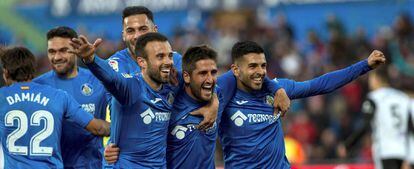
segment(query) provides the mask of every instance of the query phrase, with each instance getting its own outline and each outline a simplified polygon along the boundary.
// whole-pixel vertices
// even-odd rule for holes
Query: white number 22
[[[30,126],[40,126],[40,123],[43,119],[44,123],[44,128],[36,134],[30,139],[30,156],[51,156],[53,152],[53,147],[41,147],[40,142],[47,138],[53,133],[54,127],[54,120],[53,116],[50,112],[43,110],[38,110],[31,115],[30,122]],[[5,116],[5,126],[14,126],[15,119],[17,122],[17,129],[8,135],[6,143],[8,149],[11,154],[22,155],[28,155],[28,146],[19,146],[15,145],[16,141],[26,134],[29,125],[28,122],[28,118],[24,112],[19,110],[13,110],[8,112]]]

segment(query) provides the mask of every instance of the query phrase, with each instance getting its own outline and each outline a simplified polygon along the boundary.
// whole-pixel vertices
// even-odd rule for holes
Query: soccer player
[[[75,48],[74,53],[81,57],[93,74],[100,80],[106,88],[115,98],[111,105],[115,111],[112,112],[112,125],[111,130],[118,130],[118,135],[111,135],[111,140],[116,140],[118,146],[122,150],[118,161],[114,164],[113,168],[165,168],[166,141],[168,125],[172,106],[178,87],[168,84],[170,74],[173,63],[172,57],[173,53],[170,45],[166,37],[158,33],[147,33],[138,39],[135,50],[140,54],[137,61],[142,70],[142,73],[132,78],[125,78],[112,70],[107,63],[94,55],[95,48],[99,45],[100,40],[95,41],[93,45],[88,43],[86,38],[82,36],[78,39],[74,39],[72,44]]]
[[[203,86],[214,84],[216,66],[213,61],[216,55],[214,51],[204,46],[196,46],[188,49],[183,58],[183,62],[184,78],[186,82],[185,91],[180,93],[177,97],[174,103],[173,112],[171,116],[168,138],[167,149],[167,168],[214,168],[214,158],[215,142],[217,135],[217,127],[221,129],[221,125],[216,126],[204,132],[197,130],[194,126],[200,119],[188,113],[206,103],[202,96]],[[344,69],[332,72],[311,80],[303,82],[297,82],[287,79],[279,79],[279,83],[285,88],[290,98],[295,99],[307,97],[331,92],[336,89],[348,83],[384,62],[384,57],[375,51],[366,60],[359,62]],[[233,55],[248,55],[257,53],[262,55],[263,51],[255,42],[241,42],[233,48]],[[218,77],[218,87],[217,92],[219,96],[220,103],[217,123],[220,124],[222,110],[226,107],[232,96],[229,92],[220,92],[226,84],[222,82],[222,77]],[[248,104],[250,100],[237,100],[233,102],[232,107],[253,109],[258,110],[257,105],[264,105],[262,104]],[[250,147],[246,149],[238,148],[243,150],[236,152],[228,152],[228,154],[239,156],[243,156],[244,162],[253,161],[254,155],[239,152],[244,151],[255,153]],[[112,162],[116,161],[119,148],[107,148],[107,155],[105,159]],[[269,135],[263,131],[259,131],[248,133],[245,139],[254,139],[250,134],[256,134],[259,138],[263,135]],[[272,161],[260,161],[255,165],[265,166],[271,164]],[[243,116],[249,116],[238,113],[242,117],[238,121],[236,115],[234,119],[239,124],[244,123]],[[249,140],[240,140],[240,144],[256,144]],[[254,100],[265,100],[263,98],[252,96]],[[271,136],[266,142],[273,144]],[[281,159],[274,159],[273,161],[283,161],[284,153]],[[242,66],[246,66],[249,64],[237,62]],[[272,117],[270,112],[267,112],[266,117]],[[240,83],[251,84],[246,80]],[[225,120],[230,117],[223,116],[223,120]],[[266,107],[270,110],[271,103]],[[268,101],[273,97],[266,97]],[[228,130],[227,132],[233,133],[234,131]],[[228,126],[235,122],[229,122]],[[248,166],[236,166],[243,168]],[[210,62],[209,67],[205,64]],[[273,133],[273,130],[266,132]],[[259,90],[263,93],[263,88]],[[253,163],[245,163],[248,165]],[[259,91],[254,92],[259,94]]]
[[[408,153],[407,148],[407,139],[409,110],[411,102],[409,97],[404,93],[390,86],[390,80],[386,67],[383,67],[376,70],[369,75],[369,87],[371,91],[368,95],[362,106],[362,111],[364,115],[364,126],[347,138],[344,144],[345,148],[349,150],[363,135],[370,127],[372,124],[372,136],[373,144],[372,146],[375,168],[381,169],[396,168],[400,169]]]
[[[72,97],[62,90],[55,89],[49,86],[38,84],[32,81],[35,71],[35,58],[31,52],[25,48],[21,47],[17,47],[6,50],[0,57],[3,71],[3,76],[8,86],[0,88],[0,128],[1,142],[4,149],[5,161],[4,167],[7,169],[49,168],[63,168],[60,145],[63,120],[71,120],[81,127],[96,135],[109,135],[109,125],[104,121],[95,118],[89,113],[85,112],[77,102]]]
[[[127,48],[117,52],[108,59],[108,62],[112,69],[127,78],[130,78],[137,75],[141,73],[141,69],[136,61],[138,55],[135,51],[135,45],[138,38],[146,33],[157,32],[158,28],[155,24],[153,14],[149,9],[143,6],[131,6],[125,8],[122,13],[122,37],[127,47]],[[202,129],[208,128],[212,126],[216,118],[217,104],[213,101],[212,104],[202,108],[193,112],[193,114],[198,115],[202,115],[205,119],[197,126]],[[181,56],[178,52],[173,52],[173,59],[174,71],[176,70],[181,71]],[[175,76],[176,74],[172,72],[171,76]]]
[[[42,84],[48,85],[54,88],[61,89],[72,95],[85,111],[93,115],[96,119],[106,119],[106,108],[110,100],[110,95],[105,89],[99,80],[95,78],[89,70],[82,68],[77,65],[77,56],[68,52],[73,49],[70,43],[72,38],[78,38],[77,33],[71,28],[62,26],[49,30],[47,34],[47,51],[48,57],[53,69],[37,78],[33,81]],[[62,156],[65,168],[102,168],[101,162],[103,155],[103,146],[102,137],[93,135],[89,132],[72,121],[64,120],[61,144],[62,152]]]
[[[237,91],[235,95],[228,104],[223,113],[221,122],[219,125],[219,134],[223,148],[225,168],[290,168],[290,165],[285,155],[285,149],[283,137],[282,122],[278,115],[272,114],[273,94],[263,90],[262,85],[263,78],[266,74],[266,61],[263,50],[259,45],[254,42],[247,41],[237,43],[233,46],[231,55],[233,60],[232,69],[237,79]],[[359,76],[374,68],[385,61],[385,57],[379,51],[374,51],[367,60],[362,61],[344,69],[330,73],[309,81],[301,82],[297,82],[287,79],[278,79],[280,85],[284,87],[290,99],[294,99],[312,96],[320,94],[328,93],[344,85]]]
[[[122,19],[123,26],[122,37],[127,47],[127,48],[117,52],[108,59],[108,62],[115,71],[122,74],[125,77],[129,78],[141,72],[140,68],[136,62],[136,58],[139,54],[137,55],[134,50],[137,39],[142,35],[152,32],[157,32],[158,28],[155,24],[153,14],[149,9],[143,6],[131,6],[125,8],[122,15],[123,21]],[[215,121],[216,117],[216,106],[218,106],[214,104],[212,105],[206,106],[192,112],[193,115],[201,115],[205,118],[198,126],[199,128],[204,129],[212,127]],[[280,89],[281,90],[277,90],[277,97],[275,97],[278,101],[274,104],[276,111],[280,110],[283,116],[285,114],[290,106],[290,102],[288,99],[284,90]],[[175,70],[181,71],[182,62],[180,53],[173,52],[173,64]],[[275,87],[269,86],[268,88],[272,91],[281,87],[277,85]]]
[[[211,98],[217,79],[217,53],[212,49],[204,45],[189,48],[184,55],[183,60],[183,78],[185,83],[184,88],[177,96],[173,106],[168,133],[167,152],[167,168],[215,168],[214,157],[215,145],[215,141],[217,137],[217,125],[220,121],[221,113],[225,103],[223,95],[232,95],[231,92],[223,92],[217,86],[216,90],[219,100],[218,118],[214,126],[205,131],[197,130],[196,125],[202,121],[202,118],[190,114],[190,112],[207,104]]]
[[[122,38],[125,43],[127,48],[117,52],[108,59],[108,62],[115,71],[122,74],[125,78],[130,78],[142,72],[136,61],[137,54],[135,52],[135,45],[138,38],[142,35],[152,32],[157,32],[159,28],[155,24],[152,11],[147,8],[143,6],[131,6],[125,8],[122,13]],[[175,69],[181,70],[181,55],[176,52],[173,52],[173,60]]]
[[[169,116],[172,102],[179,88],[164,83],[168,82],[172,64],[172,56],[171,47],[166,39],[163,35],[156,33],[149,33],[140,37],[136,44],[136,52],[142,55],[137,57],[137,62],[144,71],[136,78],[120,78],[118,74],[110,70],[106,70],[109,66],[101,62],[99,58],[93,56],[93,52],[100,42],[99,38],[93,45],[88,43],[86,38],[82,36],[78,39],[73,39],[73,45],[77,51],[73,51],[81,56],[95,75],[103,82],[108,91],[112,93],[118,103],[113,108],[120,107],[111,113],[117,118],[113,118],[116,122],[112,121],[113,126],[112,130],[121,129],[119,136],[115,135],[111,135],[111,141],[114,136],[115,141],[122,142],[120,148],[124,147],[127,151],[121,151],[120,159],[118,166],[132,166],[136,165],[142,167],[146,165],[154,167],[161,167],[165,166],[165,154],[166,132],[163,134],[163,130],[167,132]],[[135,131],[139,131],[139,129],[154,130],[158,127],[158,132],[144,132],[142,135],[134,133],[132,134],[123,128],[129,127],[124,120],[138,120],[134,118],[124,119],[125,114],[129,114],[131,107],[133,107],[134,112],[141,107],[145,108],[140,115],[145,125],[138,125]],[[124,137],[143,137],[142,140],[152,139],[154,141],[149,145],[141,145],[134,147],[128,147]],[[142,88],[143,92],[136,92],[141,95],[151,95],[149,96],[141,96],[138,100],[139,95],[129,92],[138,86]],[[151,124],[153,118],[163,125],[159,125],[152,128],[145,126]],[[229,93],[235,89],[235,83],[229,82]],[[151,153],[151,157],[146,156],[150,151],[143,151],[148,148],[158,153]],[[129,163],[129,161],[122,161],[122,158],[131,160],[132,155],[136,163]],[[159,103],[168,103],[163,107],[158,107],[152,104]],[[280,90],[270,87],[270,91],[274,93]],[[156,93],[161,93],[166,96],[150,96]],[[132,142],[140,142],[140,139],[130,140]],[[143,101],[146,99],[153,99],[150,101]],[[145,155],[147,161],[142,159]],[[155,149],[154,143],[158,143]],[[152,112],[154,111],[161,111],[165,112]],[[124,152],[125,157],[121,156]],[[232,79],[233,75],[229,78]],[[142,79],[137,81],[136,79]]]

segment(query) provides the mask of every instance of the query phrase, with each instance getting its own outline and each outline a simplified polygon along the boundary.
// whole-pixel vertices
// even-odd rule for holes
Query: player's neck
[[[61,78],[68,79],[75,78],[78,74],[78,68],[75,64],[75,67],[73,68],[74,69],[64,74],[56,74]]]
[[[184,88],[187,95],[191,97],[193,99],[198,102],[203,102],[203,101],[199,99],[195,96],[191,90],[190,86],[185,86]]]
[[[127,48],[128,53],[132,60],[136,61],[135,54],[132,52],[130,48]]]
[[[163,84],[155,81],[146,73],[142,73],[144,81],[150,86],[153,90],[158,91],[161,89],[162,85]],[[142,71],[144,72],[144,70]]]
[[[8,79],[10,80],[6,81],[6,84],[7,86],[12,85],[18,83],[25,83],[30,82],[33,80],[31,79],[23,81],[17,81]]]
[[[372,86],[372,90],[378,90],[378,89],[390,87],[391,86],[387,83],[379,83],[376,85]]]
[[[253,92],[253,90],[242,82],[242,81],[237,79],[237,87],[238,89],[243,91],[247,93],[249,93]]]

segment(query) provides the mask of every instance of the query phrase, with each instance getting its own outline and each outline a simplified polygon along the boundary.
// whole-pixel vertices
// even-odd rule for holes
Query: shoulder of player
[[[82,85],[87,84],[92,85],[88,87],[91,87],[98,92],[101,92],[98,90],[106,90],[101,81],[95,77],[91,71],[87,69],[81,68],[83,69],[79,69],[79,76],[77,78],[78,83],[80,83]]]
[[[116,51],[116,52],[109,57],[110,58],[121,58],[125,56],[128,56],[129,55],[128,50],[128,48],[124,48],[124,49]]]
[[[280,78],[275,78],[271,80],[278,82],[279,85],[284,88],[290,87],[291,85],[297,82],[298,81],[292,80],[294,79]]]
[[[53,95],[67,95],[67,92],[61,89],[58,89],[46,84],[36,83],[38,82],[34,82],[30,85],[35,89],[33,90],[36,90],[45,94],[48,94],[46,93]]]
[[[51,70],[47,72],[43,74],[42,74],[32,80],[35,82],[39,82],[39,83],[48,79],[53,78],[53,70]]]
[[[180,58],[181,60],[182,56],[180,53],[179,53],[175,51],[173,51],[173,57],[178,58]]]
[[[372,91],[368,94],[368,98],[372,99],[375,102],[380,102],[385,98],[397,97],[400,98],[409,99],[409,96],[405,93],[404,92],[394,88],[382,88],[374,91]]]
[[[78,79],[89,79],[85,81],[99,81],[93,74],[89,69],[81,68],[79,68]]]

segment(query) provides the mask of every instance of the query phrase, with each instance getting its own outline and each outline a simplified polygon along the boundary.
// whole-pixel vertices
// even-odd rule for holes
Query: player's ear
[[[239,76],[239,71],[240,71],[238,66],[236,65],[238,64],[232,64],[231,66],[231,70],[232,70],[234,75],[237,77]]]
[[[145,68],[146,70],[147,64],[147,63],[145,59],[145,58],[138,56],[137,59],[136,58],[138,65],[142,68],[140,69],[144,69]]]
[[[183,72],[183,77],[185,84],[189,84],[191,80],[190,74],[188,72],[184,71]]]
[[[154,32],[158,32],[158,26],[156,25],[154,25]]]
[[[2,68],[3,74],[2,75],[6,85],[7,85],[11,84],[9,82],[9,75],[7,70],[3,68],[3,70]]]
[[[124,31],[122,29],[121,33],[122,39],[125,43],[126,40],[124,35]]]

